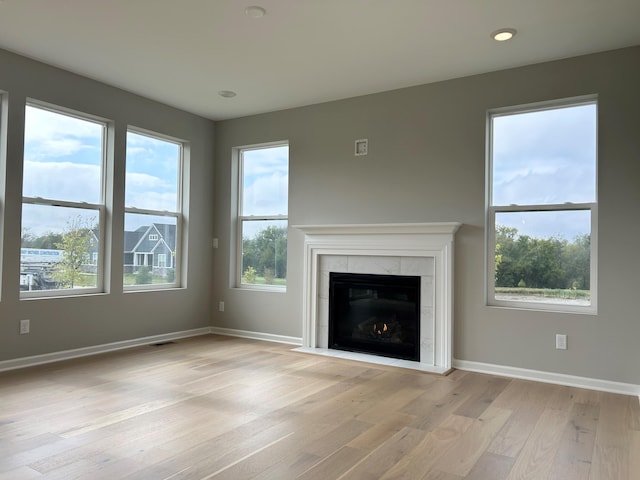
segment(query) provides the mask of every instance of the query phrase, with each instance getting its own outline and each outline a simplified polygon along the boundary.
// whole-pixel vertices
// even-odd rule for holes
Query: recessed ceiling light
[[[511,28],[502,28],[492,33],[491,36],[493,39],[500,42],[509,40],[515,36],[517,32],[515,29]]]
[[[236,92],[227,90],[222,90],[218,92],[218,95],[225,98],[232,98],[236,96]]]
[[[263,17],[266,13],[265,9],[259,6],[250,6],[245,9],[245,14],[250,17],[253,18],[259,18]]]

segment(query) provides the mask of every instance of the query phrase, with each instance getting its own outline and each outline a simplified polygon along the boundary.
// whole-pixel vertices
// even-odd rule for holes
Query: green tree
[[[590,249],[591,251],[590,237],[587,233],[575,238],[573,243],[567,245],[563,252],[562,261],[563,267],[567,273],[569,288],[585,290],[590,289]]]
[[[56,243],[55,247],[63,251],[62,260],[56,265],[52,276],[59,286],[72,288],[76,286],[83,273],[83,266],[87,264],[89,260],[89,254],[93,233],[87,222],[79,216],[67,222],[67,226],[65,231],[62,235],[60,242]]]
[[[271,225],[257,233],[254,238],[243,238],[243,262],[242,269],[245,273],[249,267],[254,268],[258,276],[273,278],[286,278],[287,240],[287,228]]]
[[[63,235],[59,233],[48,232],[43,235],[36,237],[27,229],[22,231],[21,246],[24,248],[53,249],[57,249],[57,244],[61,243]]]
[[[150,268],[147,266],[141,266],[138,270],[135,276],[135,281],[136,285],[152,284],[152,276]]]
[[[498,226],[496,233],[496,287],[516,287],[523,284],[530,288],[542,288],[559,289],[574,288],[589,289],[590,241],[589,235],[583,235],[578,237],[572,242],[556,237],[539,239],[519,234],[516,228],[502,226]]]

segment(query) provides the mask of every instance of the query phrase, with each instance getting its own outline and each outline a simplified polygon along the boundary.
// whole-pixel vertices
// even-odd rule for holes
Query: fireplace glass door
[[[342,273],[331,272],[330,276],[329,295],[329,348],[379,355],[394,358],[419,361],[420,315],[420,276],[381,275]]]

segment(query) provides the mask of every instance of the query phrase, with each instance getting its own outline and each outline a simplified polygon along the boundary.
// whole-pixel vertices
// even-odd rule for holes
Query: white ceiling
[[[622,47],[640,45],[640,0],[0,0],[0,47],[63,68],[212,119],[226,119],[328,101]],[[518,35],[510,42],[498,43],[490,38],[490,33],[501,27],[516,27]],[[245,8],[257,4],[268,11],[259,20],[246,15]],[[222,98],[216,93],[221,90],[237,91],[236,98]]]

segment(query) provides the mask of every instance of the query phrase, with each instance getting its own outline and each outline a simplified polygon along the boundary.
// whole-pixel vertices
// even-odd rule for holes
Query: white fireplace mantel
[[[328,273],[324,269],[361,273],[416,274],[421,275],[430,288],[420,303],[425,305],[421,320],[421,353],[419,362],[396,360],[384,363],[440,373],[451,370],[452,352],[453,269],[453,254],[454,236],[461,224],[452,222],[442,223],[352,224],[344,225],[297,225],[292,227],[300,230],[305,234],[304,249],[303,302],[303,351],[327,354],[326,342],[328,312],[325,304]],[[347,358],[357,357],[369,361],[377,361],[380,357],[353,354]],[[431,266],[431,273],[419,273],[426,263]],[[336,353],[335,356],[345,357],[345,353]]]

